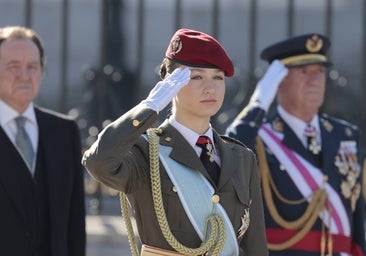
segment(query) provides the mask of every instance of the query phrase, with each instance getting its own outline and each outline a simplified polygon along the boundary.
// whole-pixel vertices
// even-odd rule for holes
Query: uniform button
[[[175,185],[174,187],[173,185],[172,190],[173,192],[177,192]]]
[[[139,126],[140,122],[141,121],[139,121],[135,119],[135,120],[132,121],[132,125],[135,127]]]
[[[212,198],[212,202],[216,204],[219,203],[220,199],[219,195],[213,195]]]
[[[169,142],[173,139],[171,137],[167,137],[166,136],[165,141]]]

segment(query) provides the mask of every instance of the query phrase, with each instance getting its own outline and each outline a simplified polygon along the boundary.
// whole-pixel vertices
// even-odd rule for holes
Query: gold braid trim
[[[156,129],[151,128],[146,131],[149,139],[149,150],[150,172],[151,178],[152,194],[156,216],[163,235],[171,247],[175,249],[178,252],[185,255],[202,255],[208,252],[213,256],[219,256],[224,247],[226,236],[226,231],[225,224],[221,216],[213,213],[207,218],[205,230],[206,230],[206,240],[201,243],[200,247],[196,248],[190,248],[183,245],[175,238],[170,229],[165,212],[163,204],[161,188],[159,165],[158,144],[158,137],[156,134]],[[134,238],[134,233],[128,213],[128,209],[126,196],[120,193],[121,199],[121,209],[124,217],[132,254],[134,256],[138,256],[137,244]],[[210,232],[208,235],[208,229]]]
[[[133,227],[131,221],[128,208],[128,200],[126,195],[122,192],[119,193],[120,199],[120,201],[122,216],[124,220],[126,230],[127,230],[129,245],[130,245],[131,255],[134,256],[139,256],[139,252],[135,238],[134,233]]]
[[[283,250],[289,248],[301,240],[311,228],[314,224],[317,219],[319,212],[323,210],[325,201],[327,197],[327,194],[325,190],[321,189],[316,190],[313,195],[312,199],[303,215],[296,220],[292,221],[287,221],[282,218],[278,212],[274,203],[271,191],[271,188],[279,194],[279,192],[274,183],[270,174],[269,168],[265,154],[263,143],[259,137],[257,137],[256,149],[259,162],[259,167],[263,191],[265,201],[267,205],[269,211],[272,217],[277,224],[283,228],[293,230],[300,229],[298,233],[288,240],[282,243],[276,244],[267,243],[270,250]]]

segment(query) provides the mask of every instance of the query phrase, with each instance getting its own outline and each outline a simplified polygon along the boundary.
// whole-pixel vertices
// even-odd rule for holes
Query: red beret
[[[172,37],[166,52],[166,57],[183,65],[194,67],[213,68],[217,68],[223,70],[226,76],[231,77],[234,73],[234,68],[231,60],[220,43],[211,36],[202,32],[184,28],[176,31],[176,32]]]

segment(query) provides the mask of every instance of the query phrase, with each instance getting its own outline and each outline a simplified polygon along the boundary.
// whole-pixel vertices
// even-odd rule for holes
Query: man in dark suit
[[[258,83],[249,103],[228,128],[226,134],[238,139],[254,150],[255,149],[258,156],[264,200],[267,239],[270,255],[301,255],[305,256],[326,255],[347,255],[360,256],[365,254],[364,211],[364,201],[361,188],[362,180],[358,130],[354,125],[318,112],[323,102],[326,82],[326,67],[330,65],[326,55],[331,42],[325,37],[318,34],[305,34],[276,43],[263,50],[261,58],[271,63],[262,79]],[[277,94],[278,106],[272,115],[267,115],[270,105]]]
[[[44,50],[40,38],[35,31],[22,27],[15,26],[0,28],[0,143],[1,166],[0,179],[0,202],[1,206],[0,217],[0,247],[1,255],[24,256],[85,256],[85,216],[83,174],[82,167],[80,163],[81,153],[80,140],[78,128],[74,121],[60,114],[35,106],[32,101],[37,97],[40,87],[44,66]]]

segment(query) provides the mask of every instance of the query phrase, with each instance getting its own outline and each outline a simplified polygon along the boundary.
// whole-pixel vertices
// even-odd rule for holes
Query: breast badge
[[[343,180],[340,187],[343,195],[346,199],[350,200],[352,211],[354,211],[356,206],[357,199],[359,198],[361,191],[361,186],[359,182],[357,182],[360,175],[361,170],[360,166],[358,162],[357,151],[357,146],[355,141],[341,141],[340,147],[338,151],[338,154],[335,159],[335,165],[338,169],[339,173],[344,176]]]
[[[238,239],[241,239],[247,230],[249,226],[250,222],[250,214],[249,212],[250,206],[244,210],[244,213],[242,217],[241,216],[241,221],[242,223],[238,231]]]

